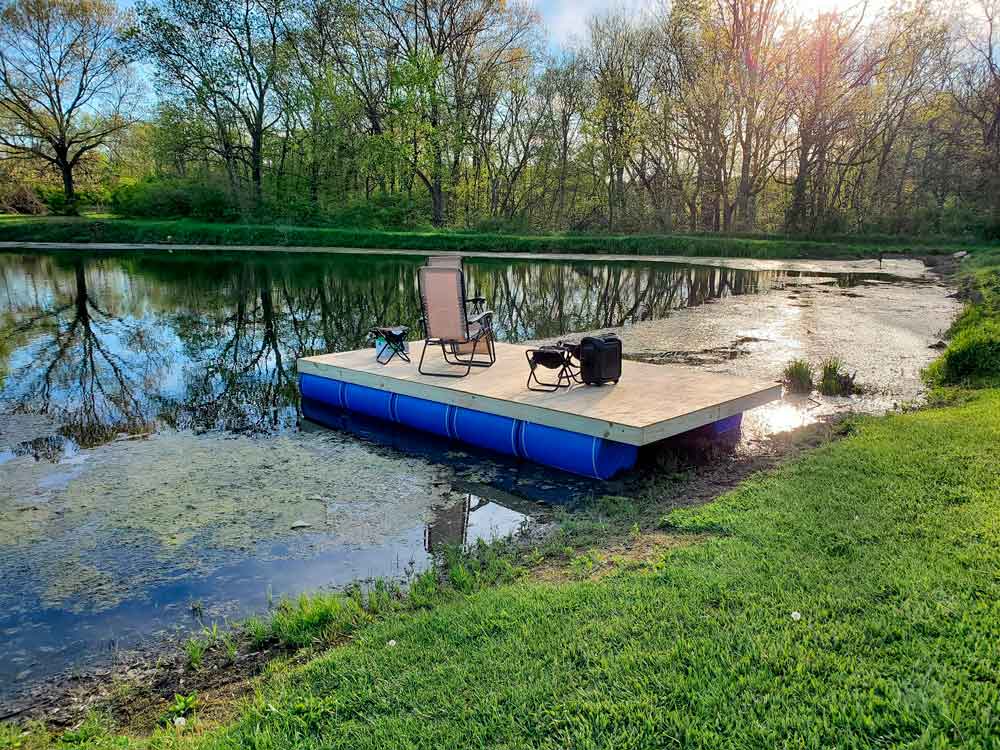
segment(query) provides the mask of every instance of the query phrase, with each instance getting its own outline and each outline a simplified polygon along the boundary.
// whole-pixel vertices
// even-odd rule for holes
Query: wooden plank
[[[599,387],[578,385],[551,393],[530,392],[525,386],[529,369],[524,354],[529,347],[497,343],[497,362],[492,368],[474,368],[468,377],[451,379],[421,375],[416,368],[422,342],[412,343],[414,363],[408,364],[397,359],[385,367],[375,362],[374,348],[302,358],[297,363],[300,372],[523,420],[636,445],[643,445],[717,421],[780,398],[782,388],[777,384],[705,372],[694,367],[652,364],[624,361],[621,383]],[[447,371],[439,351],[428,353],[425,370]]]

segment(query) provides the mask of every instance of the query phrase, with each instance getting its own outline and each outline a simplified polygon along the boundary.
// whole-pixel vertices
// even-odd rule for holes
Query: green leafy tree
[[[66,205],[72,211],[76,201],[75,170],[87,155],[105,147],[111,138],[137,120],[140,90],[117,38],[124,18],[113,2],[105,0],[12,0],[0,10],[0,156],[45,162],[61,175]]]

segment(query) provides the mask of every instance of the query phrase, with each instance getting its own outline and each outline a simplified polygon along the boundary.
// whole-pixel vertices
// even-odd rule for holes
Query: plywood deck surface
[[[300,372],[510,417],[636,445],[643,445],[717,421],[780,398],[782,388],[776,383],[715,374],[692,367],[677,365],[654,365],[624,360],[621,382],[613,385],[597,386],[578,385],[552,393],[536,393],[525,388],[529,370],[524,353],[530,347],[497,343],[497,363],[491,368],[474,368],[466,378],[443,378],[419,374],[417,367],[422,341],[411,344],[412,364],[396,359],[384,367],[376,362],[373,348],[303,358],[297,361]],[[428,350],[424,370],[448,370],[438,350]],[[554,380],[554,371],[540,369],[541,378]]]

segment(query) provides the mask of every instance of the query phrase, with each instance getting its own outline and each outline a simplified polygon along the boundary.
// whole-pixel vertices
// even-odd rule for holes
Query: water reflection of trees
[[[301,356],[363,347],[374,324],[404,324],[418,337],[420,312],[416,280],[418,261],[324,256],[214,256],[176,253],[40,263],[39,258],[13,258],[36,290],[30,300],[0,302],[0,316],[9,345],[6,359],[19,362],[2,393],[23,408],[57,414],[82,444],[94,444],[121,432],[136,432],[155,419],[178,428],[220,429],[248,433],[270,432],[294,424],[297,417],[296,359]],[[665,265],[502,262],[467,263],[469,290],[486,296],[503,337],[515,341],[624,324],[664,316],[671,310],[731,294],[753,292],[772,282],[774,275],[720,268]],[[10,276],[10,255],[0,266]]]
[[[696,305],[728,295],[758,292],[777,275],[769,272],[750,272],[736,269],[665,264],[588,264],[540,263],[488,264],[469,266],[469,276],[473,286],[485,297],[496,314],[497,327],[508,341],[558,336],[573,331],[622,326],[644,320],[664,317],[672,310]]]
[[[219,264],[213,264],[212,272],[186,280],[184,294],[189,306],[169,314],[174,331],[183,344],[185,388],[166,409],[170,422],[179,427],[218,428],[247,433],[267,432],[292,425],[296,421],[297,388],[294,365],[297,358],[317,353],[358,348],[365,345],[369,329],[378,321],[390,319],[416,326],[419,315],[412,286],[413,264],[385,263],[373,273],[370,266],[359,269],[340,263],[297,262],[289,260],[276,263],[248,262],[226,264],[226,273],[219,274]],[[145,269],[164,279],[175,270],[158,263]]]
[[[61,422],[63,434],[84,446],[101,443],[122,432],[133,433],[147,430],[151,416],[145,396],[148,384],[159,379],[167,363],[155,329],[139,318],[125,318],[98,299],[91,289],[83,258],[70,260],[69,283],[55,276],[48,277],[46,293],[40,296],[42,302],[24,314],[10,314],[9,333],[12,340],[25,342],[27,356],[7,374],[6,383],[13,383],[11,395],[19,409],[55,416]]]

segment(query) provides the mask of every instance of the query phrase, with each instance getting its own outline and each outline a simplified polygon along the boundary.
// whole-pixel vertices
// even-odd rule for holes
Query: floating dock
[[[605,479],[634,466],[639,447],[713,424],[720,432],[738,427],[742,412],[781,398],[780,384],[704,372],[692,367],[623,361],[621,382],[602,386],[577,385],[550,393],[532,392],[525,387],[529,370],[524,352],[530,347],[496,343],[497,362],[491,368],[476,368],[465,378],[444,378],[419,374],[416,363],[423,341],[411,344],[414,363],[394,359],[385,367],[376,362],[374,348],[298,359],[304,416],[322,423],[325,409],[331,407],[360,413],[579,474]],[[429,350],[424,369],[449,371],[438,349]]]

